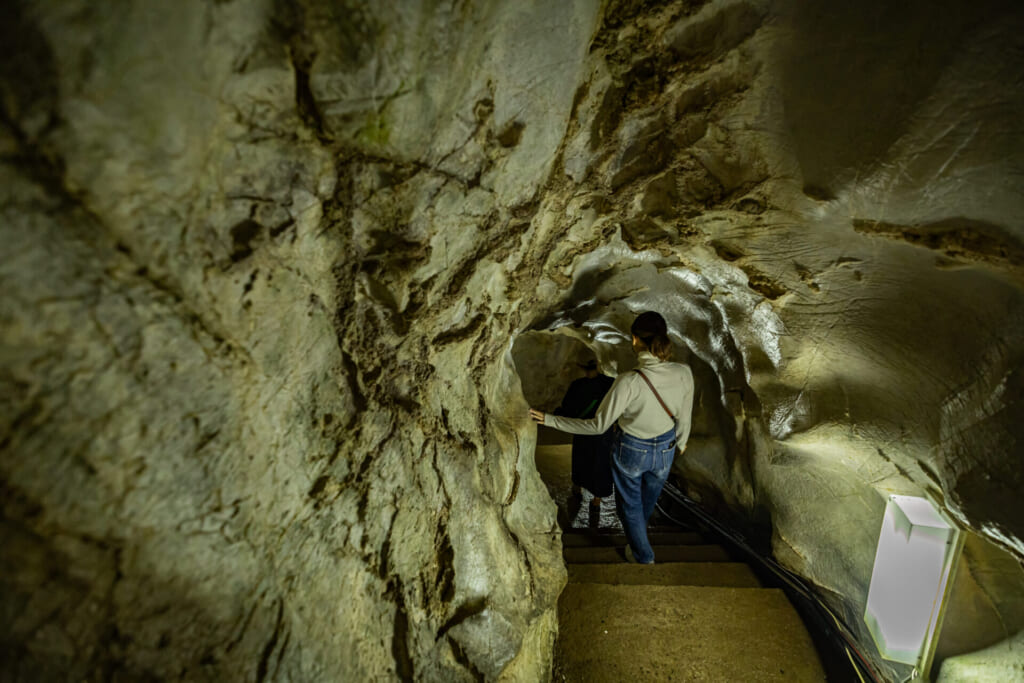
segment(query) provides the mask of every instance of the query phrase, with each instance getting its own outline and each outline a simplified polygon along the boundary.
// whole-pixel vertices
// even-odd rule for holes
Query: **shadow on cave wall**
[[[53,53],[45,37],[25,13],[26,2],[4,2],[0,10],[0,125],[7,129],[17,145],[17,150],[10,160],[23,169],[32,179],[53,192],[53,196],[65,196],[63,162],[52,150],[46,149],[45,139],[57,123],[58,75]]]
[[[786,14],[794,35],[779,46],[787,125],[804,177],[806,194],[817,199],[828,199],[859,174],[869,172],[906,131],[913,113],[934,88],[951,61],[963,50],[972,31],[1001,12],[1012,10],[1019,3],[991,0],[967,3],[956,0],[914,0],[900,3],[876,2],[793,2]]]
[[[276,678],[287,645],[282,600],[254,604],[238,621],[224,620],[222,606],[204,603],[171,572],[163,575],[135,573],[129,578],[122,575],[125,549],[113,543],[96,539],[90,541],[64,535],[48,539],[11,520],[0,521],[0,539],[8,556],[17,558],[21,570],[0,575],[5,631],[0,642],[3,680],[15,682],[82,680],[158,681],[173,678],[184,680],[263,680]],[[163,615],[163,619],[147,618],[154,613]]]

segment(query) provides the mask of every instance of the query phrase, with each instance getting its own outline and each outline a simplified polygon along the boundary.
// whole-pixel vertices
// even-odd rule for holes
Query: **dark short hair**
[[[637,316],[631,327],[631,333],[638,338],[651,353],[663,360],[667,360],[671,355],[672,350],[671,343],[668,337],[668,330],[666,321],[659,313],[652,311],[646,311]]]

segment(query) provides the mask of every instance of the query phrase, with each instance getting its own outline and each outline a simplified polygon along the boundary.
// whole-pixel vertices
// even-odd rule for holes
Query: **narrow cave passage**
[[[535,463],[558,510],[568,582],[559,600],[559,633],[554,652],[553,679],[560,681],[620,681],[633,674],[648,680],[669,680],[679,672],[715,680],[761,680],[822,681],[826,675],[813,638],[780,588],[766,586],[752,568],[693,524],[687,523],[665,494],[649,525],[649,537],[657,555],[656,565],[627,564],[624,548],[627,542],[615,510],[615,494],[598,499],[584,487],[574,486],[575,458],[601,456],[583,447],[574,456],[571,436],[542,425],[538,429]],[[628,335],[604,325],[582,325],[527,332],[516,340],[511,353],[528,403],[549,413],[557,408],[570,383],[584,375],[586,362],[599,359],[601,373],[625,373],[635,365]],[[696,403],[694,441],[703,444],[724,442],[722,433],[711,426],[699,399]],[[826,658],[830,680],[845,680],[850,673]],[[677,457],[669,487],[681,483],[682,458]],[[717,396],[715,382],[704,382],[703,396]],[[644,652],[642,663],[637,661],[636,652]],[[682,346],[677,356],[690,356]]]

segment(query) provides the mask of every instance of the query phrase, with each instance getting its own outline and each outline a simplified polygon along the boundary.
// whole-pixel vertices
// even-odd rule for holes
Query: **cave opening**
[[[581,324],[555,324],[553,328],[528,331],[516,336],[511,353],[526,402],[532,407],[548,412],[556,411],[572,381],[587,376],[583,366],[590,360],[596,360],[600,374],[613,378],[636,367],[636,355],[630,344],[630,336],[599,315]],[[736,459],[742,435],[737,432],[737,422],[722,399],[721,379],[708,364],[694,354],[684,339],[677,337],[674,344],[672,361],[687,363],[693,370],[697,386],[691,435],[687,452],[694,462],[694,478],[702,468],[718,473],[725,471],[729,461]],[[539,470],[559,508],[560,513],[569,512],[566,528],[589,527],[622,529],[614,511],[614,494],[602,508],[599,519],[595,519],[583,504],[589,503],[593,494],[584,488],[576,510],[567,512],[565,505],[575,488],[566,477],[572,435],[541,425],[537,429],[537,462]]]
[[[673,350],[671,360],[687,364],[694,374],[695,392],[692,428],[686,451],[687,474],[686,481],[696,499],[704,498],[727,514],[731,505],[757,510],[750,462],[751,438],[761,438],[760,403],[748,380],[751,372],[770,372],[779,360],[783,327],[773,315],[769,302],[734,279],[713,280],[682,263],[649,251],[632,252],[618,237],[584,257],[570,287],[558,297],[552,311],[513,340],[511,354],[525,400],[530,406],[549,411],[557,407],[572,380],[584,374],[579,363],[595,358],[602,373],[612,377],[635,368],[637,357],[630,344],[629,327],[636,315],[645,310],[656,310],[666,318]],[[543,427],[537,436],[540,443],[568,443],[569,437]]]

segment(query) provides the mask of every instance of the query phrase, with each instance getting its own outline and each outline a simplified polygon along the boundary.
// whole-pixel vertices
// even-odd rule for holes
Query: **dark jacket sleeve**
[[[559,416],[578,417],[578,412],[582,409],[581,384],[580,380],[575,380],[570,385],[562,400],[561,405],[555,410],[554,414]]]

